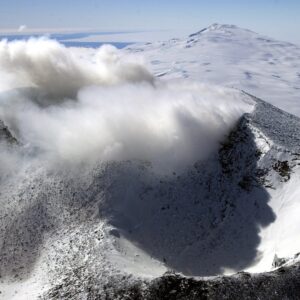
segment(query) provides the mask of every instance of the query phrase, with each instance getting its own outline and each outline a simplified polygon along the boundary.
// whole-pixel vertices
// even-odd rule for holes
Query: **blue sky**
[[[90,28],[102,30],[141,30],[164,29],[189,29],[193,31],[200,29],[215,22],[233,24],[253,30],[280,39],[300,43],[300,0],[242,0],[238,1],[232,0],[153,0],[149,1],[137,0],[56,0],[0,0],[0,29],[11,28],[17,28],[24,23],[29,28]]]

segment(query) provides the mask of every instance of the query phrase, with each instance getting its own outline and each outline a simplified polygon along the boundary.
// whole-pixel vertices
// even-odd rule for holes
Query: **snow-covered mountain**
[[[175,78],[185,78],[224,85],[241,89],[269,102],[278,107],[293,114],[300,116],[300,47],[290,43],[279,41],[233,25],[226,25],[214,24],[183,39],[174,39],[167,41],[144,44],[136,46],[130,46],[129,51],[141,52],[150,64],[153,71],[156,75],[166,79]]]
[[[141,66],[132,61],[123,63],[113,49],[103,49],[88,62],[82,57],[91,51],[69,50],[45,40],[19,44],[17,51],[25,47],[26,51],[17,58],[13,44],[0,47],[0,72],[17,74],[15,79],[1,84],[11,89],[0,93],[0,207],[0,298],[7,299],[220,299],[260,298],[295,299],[299,298],[300,206],[300,119],[252,95],[248,84],[255,82],[255,95],[268,91],[273,104],[295,84],[300,84],[292,75],[299,63],[297,46],[265,39],[253,32],[226,25],[214,25],[192,35],[187,39],[130,47],[124,52],[141,53],[150,60],[157,79]],[[287,81],[281,88],[275,83],[281,79],[272,76],[277,64]],[[11,82],[21,81],[25,78],[32,86],[11,88]],[[172,172],[163,172],[156,166],[169,160]],[[298,91],[293,89],[285,104],[290,109]],[[243,78],[250,66],[260,73],[251,78]],[[272,53],[275,65],[260,56],[266,51]],[[49,53],[43,56],[29,48],[37,45]],[[185,160],[181,153],[188,153],[194,161]],[[205,83],[201,85],[195,81],[217,82],[220,86]],[[175,162],[185,162],[184,167],[177,169]],[[148,158],[164,157],[154,163]],[[233,85],[235,89],[225,88],[221,85]],[[280,45],[283,55],[278,62]],[[78,51],[80,59],[74,56]]]
[[[143,279],[146,285],[169,269],[187,275],[205,276],[247,270],[258,272],[272,270],[280,258],[294,260],[300,248],[300,243],[297,238],[300,222],[298,217],[300,206],[298,202],[300,171],[300,120],[256,98],[256,104],[254,112],[244,116],[228,136],[218,151],[207,160],[198,162],[184,173],[160,176],[154,173],[149,163],[131,162],[110,163],[96,166],[90,171],[83,170],[76,177],[67,172],[46,171],[39,163],[29,165],[15,177],[1,180],[1,273],[3,294],[6,298],[25,299],[55,286],[56,295],[52,289],[45,299],[58,299],[68,291],[67,299],[80,299],[89,293],[84,287],[92,282],[98,295],[105,293],[113,298],[120,287],[127,288]],[[6,128],[2,137],[12,142]],[[15,143],[10,147],[18,147]]]

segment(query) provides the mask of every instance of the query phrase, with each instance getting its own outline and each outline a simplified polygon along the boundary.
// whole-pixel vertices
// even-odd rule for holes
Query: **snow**
[[[270,199],[268,203],[275,215],[275,220],[268,226],[261,229],[260,236],[261,240],[258,247],[258,251],[260,258],[257,264],[246,270],[253,272],[261,272],[268,271],[272,263],[275,256],[282,258],[291,258],[299,252],[300,244],[297,237],[300,226],[300,222],[298,215],[300,207],[298,201],[298,197],[300,192],[299,183],[300,167],[299,169],[300,155],[299,131],[300,119],[261,101],[257,99],[258,103],[256,109],[250,116],[251,122],[255,127],[254,131],[256,144],[262,155],[258,164],[258,168],[269,170],[266,180]],[[285,170],[290,174],[278,174],[278,170],[274,167],[279,162],[287,162],[289,169]]]
[[[22,300],[26,300],[37,299],[42,293],[46,291],[49,286],[47,286],[47,280],[45,277],[45,271],[41,268],[36,268],[33,274],[29,278],[19,281],[17,278],[13,281],[2,281],[0,285],[1,290],[0,299]]]
[[[159,79],[149,78],[158,86],[135,82],[128,97],[146,100],[137,94],[148,91],[169,107],[168,96],[176,100],[184,91],[190,111],[195,113],[195,107],[190,103],[215,101],[213,108],[197,118],[204,120],[214,114],[213,119],[201,127],[205,133],[215,120],[221,120],[224,128],[219,149],[212,147],[205,157],[196,158],[183,169],[161,174],[151,162],[139,159],[104,161],[98,158],[91,164],[66,165],[59,158],[54,165],[45,151],[39,156],[40,145],[33,143],[29,122],[16,122],[26,116],[27,107],[17,102],[6,110],[2,94],[0,132],[2,161],[0,205],[1,295],[2,299],[34,299],[52,286],[60,285],[67,277],[82,282],[93,279],[100,285],[121,278],[129,283],[137,279],[150,280],[169,270],[192,276],[209,276],[234,273],[238,271],[262,272],[272,270],[274,257],[296,259],[295,255],[300,251],[299,231],[300,161],[300,119],[250,95],[252,93],[285,110],[300,115],[300,107],[298,103],[300,78],[299,71],[300,49],[294,45],[275,41],[235,26],[215,24],[186,38],[129,47],[123,52],[143,56]],[[86,139],[90,133],[68,125],[64,112],[74,106],[80,98],[76,96],[71,102],[58,101],[54,110],[47,102],[43,109],[33,101],[28,115],[37,117],[39,127],[42,122],[34,112],[50,113],[54,123],[59,113],[68,132]],[[67,49],[51,44],[64,59],[71,53],[81,59],[72,57],[71,63],[80,74],[83,61],[91,61],[90,68],[99,75],[94,68],[95,50]],[[231,111],[226,109],[231,98],[251,109],[239,110],[230,126],[225,122]],[[49,137],[45,131],[43,143],[55,148],[56,137],[63,142],[60,129]],[[23,72],[35,79],[34,84],[43,89],[45,82],[40,83],[26,65],[21,64]],[[102,89],[90,87],[91,103],[98,103],[93,99]],[[67,67],[60,64],[65,73],[64,80],[73,79]],[[41,61],[55,70],[55,59],[48,62],[47,57]],[[87,86],[79,80],[74,94]],[[39,71],[35,58],[29,55],[28,60]],[[118,99],[128,94],[128,89],[117,92]],[[14,137],[25,140],[26,144],[15,142]],[[145,116],[143,110],[139,110],[134,116]],[[80,142],[70,148],[75,151],[80,148]],[[163,97],[154,90],[162,88]],[[86,291],[80,291],[82,298],[86,297]],[[1,83],[5,87],[9,84],[9,80]],[[41,138],[43,132],[35,128]],[[205,82],[200,87],[195,81]],[[242,89],[249,93],[242,93],[236,89]],[[92,104],[93,112],[98,106]],[[108,94],[111,100],[115,94]],[[74,283],[71,288],[79,288]],[[110,89],[114,89],[115,81]]]
[[[215,24],[203,30],[184,38],[167,40],[163,42],[128,46],[128,51],[141,53],[149,62],[154,73],[164,79],[177,78],[185,78],[238,88],[258,97],[286,111],[300,116],[300,108],[299,104],[300,92],[300,47],[290,43],[277,41],[273,39],[233,25],[225,25]]]
[[[300,171],[298,166],[295,170],[290,181],[283,185],[278,183],[279,187],[274,191],[270,191],[271,196],[271,200],[269,204],[276,215],[276,221],[268,228],[262,230],[261,235],[262,241],[258,249],[265,258],[253,269],[249,269],[256,272],[267,271],[272,263],[275,254],[281,258],[290,258],[299,253],[300,247],[300,243],[298,237],[300,223],[299,218],[300,209],[298,201],[300,194],[299,183],[300,185]]]

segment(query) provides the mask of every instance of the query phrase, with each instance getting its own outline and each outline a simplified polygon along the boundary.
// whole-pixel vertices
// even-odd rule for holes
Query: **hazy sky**
[[[197,0],[153,0],[149,1],[137,0],[43,0],[0,0],[0,29],[17,28],[21,25],[25,25],[29,28],[90,28],[102,30],[137,30],[168,29],[189,29],[193,31],[198,30],[215,22],[233,24],[253,30],[280,39],[300,43],[300,0]]]

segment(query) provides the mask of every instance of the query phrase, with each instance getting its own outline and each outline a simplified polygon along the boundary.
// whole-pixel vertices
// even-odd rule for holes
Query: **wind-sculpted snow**
[[[161,169],[178,169],[201,159],[217,148],[219,143],[244,113],[252,110],[252,104],[240,92],[191,82],[179,81],[162,83],[154,79],[142,63],[133,62],[134,58],[122,56],[113,47],[105,46],[92,56],[84,58],[54,41],[42,39],[12,42],[0,42],[0,72],[10,76],[14,84],[2,83],[7,89],[0,94],[0,117],[20,142],[30,149],[43,154],[48,159],[56,162],[67,161],[70,165],[86,161],[90,162],[133,159],[150,161]]]

